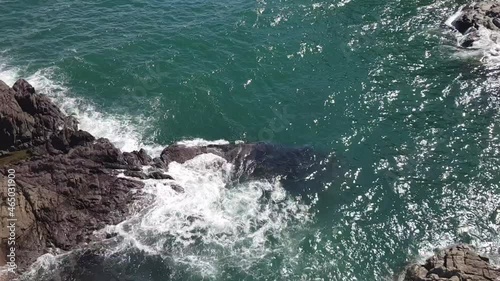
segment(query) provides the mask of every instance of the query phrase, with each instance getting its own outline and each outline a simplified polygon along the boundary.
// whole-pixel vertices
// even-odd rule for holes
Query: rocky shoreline
[[[174,161],[182,163],[204,153],[213,153],[236,165],[235,180],[250,177],[260,177],[279,174],[294,180],[314,165],[318,156],[309,148],[290,148],[263,143],[251,144],[234,144],[193,147],[174,145],[165,148],[160,157],[152,159],[144,150],[130,152],[122,152],[106,139],[96,139],[89,133],[78,129],[77,121],[65,115],[45,96],[36,93],[34,88],[26,81],[21,79],[11,88],[0,80],[0,132],[1,146],[0,167],[1,183],[0,195],[3,200],[9,197],[7,180],[9,173],[15,171],[15,197],[17,201],[13,215],[16,219],[16,274],[22,273],[41,255],[58,250],[84,249],[93,242],[104,239],[94,235],[95,230],[124,221],[130,212],[129,204],[136,198],[144,184],[140,179],[150,178],[172,180],[167,173],[169,163]],[[442,251],[422,265],[416,264],[409,266],[404,277],[404,281],[448,280],[452,281],[469,280],[500,280],[500,270],[493,267],[487,258],[477,255],[470,246],[458,245]],[[11,213],[8,204],[2,204],[0,211],[2,229],[6,229]],[[9,233],[2,231],[0,254],[4,258],[8,252]],[[183,192],[182,187],[174,185],[176,192]],[[145,170],[144,166],[151,167]]]

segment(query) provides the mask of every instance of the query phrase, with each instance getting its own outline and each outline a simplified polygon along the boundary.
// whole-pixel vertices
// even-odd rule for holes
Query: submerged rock
[[[329,181],[334,177],[341,175],[339,162],[335,159],[333,154],[328,155],[314,150],[307,146],[296,147],[262,142],[262,143],[210,145],[193,147],[181,145],[172,145],[164,149],[160,156],[163,166],[167,167],[172,162],[183,163],[194,158],[199,155],[209,153],[219,156],[232,164],[230,187],[237,183],[249,180],[263,179],[273,181],[278,180],[291,195],[306,198],[312,198],[316,193],[324,191],[324,182]]]
[[[404,281],[429,281],[433,280],[450,281],[491,281],[500,280],[500,270],[489,263],[489,259],[485,257],[478,255],[471,246],[465,245],[457,245],[441,251],[427,260],[425,264],[414,264],[407,268]]]
[[[279,145],[268,143],[253,143],[249,144],[231,144],[190,147],[182,145],[173,145],[165,148],[161,154],[161,158],[166,165],[173,162],[183,163],[201,154],[210,153],[221,157],[235,166],[234,172],[234,179],[262,178],[279,176],[289,179],[295,179],[304,177],[318,161],[318,155],[309,147],[294,147]]]

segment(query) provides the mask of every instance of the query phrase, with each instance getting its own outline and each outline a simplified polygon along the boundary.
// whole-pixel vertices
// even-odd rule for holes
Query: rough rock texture
[[[465,245],[457,245],[441,251],[434,256],[428,259],[424,265],[415,264],[410,266],[406,271],[405,281],[429,281],[433,280],[450,281],[495,281],[500,280],[500,269],[494,267],[489,262],[488,258],[476,254],[471,246]]]
[[[14,215],[16,219],[16,250],[18,270],[22,271],[38,257],[54,247],[64,250],[72,249],[92,240],[92,232],[101,228],[108,224],[115,224],[125,219],[128,211],[128,204],[133,198],[133,191],[143,187],[144,183],[117,176],[121,171],[140,171],[140,166],[151,163],[152,159],[143,150],[131,153],[123,153],[106,139],[95,139],[90,133],[78,129],[74,119],[64,116],[61,112],[47,97],[40,95],[25,80],[18,80],[12,89],[0,80],[0,149],[15,151],[11,155],[19,154],[29,159],[12,158],[16,162],[9,162],[9,155],[0,156],[0,196],[2,204],[0,208],[0,228],[6,229],[7,220],[10,216],[6,203],[7,193],[7,177],[9,168],[15,170],[17,204]],[[1,243],[0,254],[4,257],[7,249],[6,244],[9,233],[3,230],[0,234]]]
[[[500,30],[500,3],[497,1],[484,1],[465,6],[462,11],[459,17],[453,21],[452,25],[460,32],[463,34],[467,33],[471,28],[478,29],[482,26],[492,30]]]
[[[46,142],[55,134],[64,129],[72,131],[77,131],[77,124],[74,118],[64,116],[58,108],[52,103],[48,97],[42,95],[36,94],[34,88],[22,79],[16,82],[13,88],[9,88],[3,81],[0,81],[0,150],[6,150],[13,151],[23,149]]]

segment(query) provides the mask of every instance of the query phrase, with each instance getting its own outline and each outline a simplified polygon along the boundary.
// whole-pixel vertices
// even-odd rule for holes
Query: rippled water
[[[11,84],[19,77],[27,77],[39,90],[49,95],[70,114],[78,115],[83,129],[110,139],[126,151],[145,145],[153,155],[170,143],[185,140],[267,141],[293,145],[310,145],[323,153],[334,154],[342,168],[318,172],[322,177],[308,182],[319,192],[298,198],[278,182],[254,181],[232,186],[227,179],[232,164],[205,154],[185,164],[171,164],[170,170],[178,182],[147,181],[144,208],[128,221],[110,228],[119,232],[119,243],[106,248],[105,258],[75,274],[75,280],[329,280],[388,280],[410,261],[429,255],[434,248],[460,242],[472,243],[495,259],[499,246],[500,160],[498,78],[498,48],[494,34],[473,51],[456,48],[458,37],[444,22],[466,1],[396,1],[392,0],[290,1],[158,1],[154,0],[104,1],[97,0],[74,2],[56,0],[45,3],[34,1],[1,1],[0,78]],[[63,268],[72,266],[63,258],[47,257],[40,261],[46,263],[31,280],[50,280]],[[187,193],[180,195],[166,188],[174,183],[182,185]],[[261,196],[271,190],[271,197]]]

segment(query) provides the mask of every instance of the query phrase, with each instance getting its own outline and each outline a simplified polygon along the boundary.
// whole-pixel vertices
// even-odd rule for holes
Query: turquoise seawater
[[[465,1],[441,0],[342,0],[320,1],[165,0],[5,1],[0,1],[0,78],[10,84],[23,76],[67,111],[80,119],[82,127],[98,136],[109,138],[125,151],[145,146],[154,154],[167,145],[180,141],[264,141],[289,145],[308,145],[319,151],[334,155],[341,167],[323,175],[309,195],[297,198],[274,182],[249,182],[225,190],[225,174],[230,167],[207,154],[190,164],[171,166],[171,173],[185,186],[187,195],[182,197],[160,187],[158,182],[148,182],[149,208],[116,228],[123,241],[101,260],[76,274],[73,280],[131,280],[135,281],[190,280],[391,280],[407,263],[430,255],[433,249],[460,242],[472,243],[494,258],[498,256],[500,221],[500,111],[498,66],[488,48],[469,51],[456,48],[456,35],[444,23]],[[49,280],[58,274],[57,258],[48,258],[31,280]],[[261,191],[276,188],[273,200],[262,200]],[[190,225],[188,216],[200,218]]]

